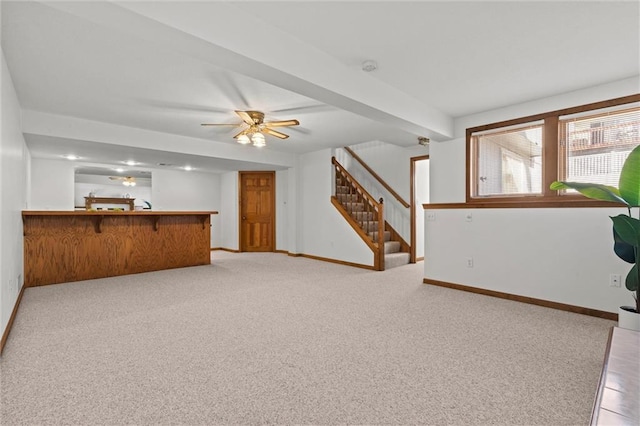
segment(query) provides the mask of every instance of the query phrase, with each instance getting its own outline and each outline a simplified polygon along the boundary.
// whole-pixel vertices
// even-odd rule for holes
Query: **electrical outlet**
[[[609,286],[614,287],[621,287],[621,275],[619,274],[610,274],[609,281]]]
[[[473,258],[472,257],[468,257],[467,259],[466,257],[466,266],[469,268],[473,268],[474,264]]]
[[[465,214],[465,218],[466,222],[472,222],[473,217],[472,212],[468,212]]]
[[[436,220],[436,216],[435,212],[431,211],[427,211],[426,216],[427,221],[434,221]]]

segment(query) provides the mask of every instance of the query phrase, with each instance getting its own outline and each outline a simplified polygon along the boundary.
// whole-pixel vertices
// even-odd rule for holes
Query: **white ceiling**
[[[233,145],[236,129],[201,127],[202,122],[238,123],[234,109],[264,110],[267,120],[298,119],[302,125],[282,130],[292,137],[283,141],[269,137],[267,150],[296,153],[379,140],[403,146],[416,146],[417,136],[425,135],[439,141],[451,136],[453,118],[631,77],[640,74],[640,7],[638,1],[472,2],[325,1],[321,2],[58,2],[2,1],[2,46],[22,109],[133,127]],[[54,157],[73,149],[91,159],[89,166],[116,165],[126,155],[145,156],[154,168],[158,163],[197,164],[198,169],[215,172],[262,167],[258,162],[230,162],[179,153],[180,149],[126,148],[94,141],[26,134],[27,143],[34,157]],[[365,59],[375,59],[380,67],[370,74],[360,70]]]

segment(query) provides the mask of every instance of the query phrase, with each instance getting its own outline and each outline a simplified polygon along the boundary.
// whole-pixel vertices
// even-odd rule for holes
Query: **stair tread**
[[[406,252],[395,252],[393,253],[389,253],[385,255],[385,259],[387,257],[408,257],[410,253]]]

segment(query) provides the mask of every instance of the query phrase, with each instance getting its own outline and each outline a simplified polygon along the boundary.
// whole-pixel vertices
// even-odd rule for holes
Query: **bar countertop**
[[[22,210],[22,216],[102,216],[107,215],[146,216],[176,216],[199,215],[212,215],[219,213],[216,211],[158,211],[144,210],[140,211],[114,210],[89,210],[91,211],[82,210],[56,211],[52,210]]]

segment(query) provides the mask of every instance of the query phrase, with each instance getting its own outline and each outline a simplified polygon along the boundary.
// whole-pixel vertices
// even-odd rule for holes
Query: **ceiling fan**
[[[286,127],[299,125],[299,121],[295,119],[278,121],[274,121],[264,122],[264,113],[259,111],[242,111],[236,110],[235,112],[243,121],[242,123],[232,124],[221,124],[203,123],[202,126],[229,126],[236,127],[245,125],[249,126],[234,136],[238,143],[245,144],[253,143],[254,146],[261,147],[266,146],[265,138],[265,134],[273,136],[281,139],[285,139],[289,137],[288,135],[273,129],[273,127]]]
[[[131,176],[124,177],[110,176],[109,179],[112,180],[121,180],[124,186],[134,186],[136,185],[136,181],[134,177],[129,177]]]

